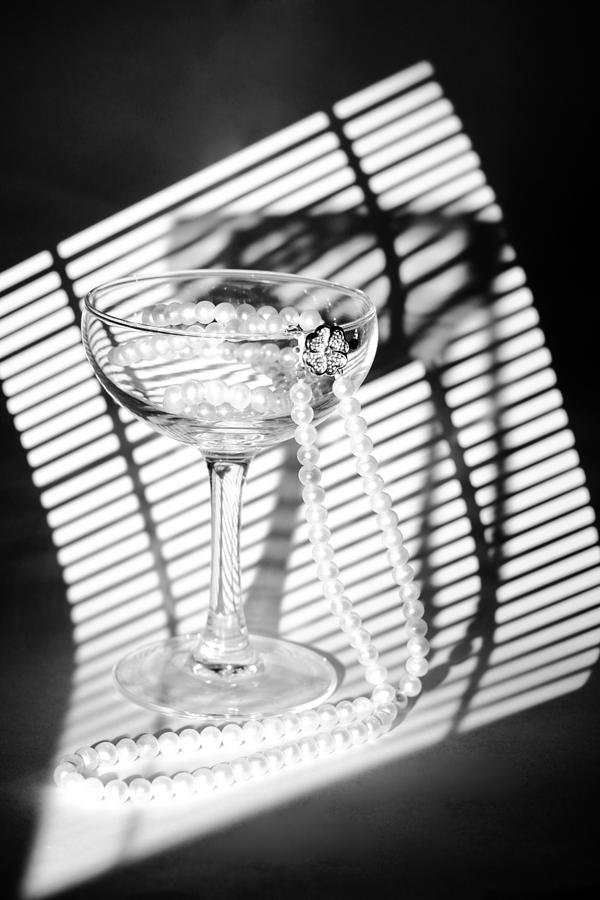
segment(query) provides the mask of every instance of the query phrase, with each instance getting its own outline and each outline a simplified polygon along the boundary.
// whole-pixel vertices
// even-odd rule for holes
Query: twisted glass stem
[[[193,653],[194,659],[201,665],[223,674],[242,674],[257,663],[256,655],[249,641],[242,601],[239,553],[242,499],[244,485],[250,459],[237,461],[218,459],[207,459],[211,494],[211,571],[209,609],[206,624],[200,640]]]

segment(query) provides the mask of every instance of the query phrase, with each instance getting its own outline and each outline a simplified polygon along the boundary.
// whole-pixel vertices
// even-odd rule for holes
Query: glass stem
[[[193,653],[194,660],[202,666],[224,674],[240,674],[257,665],[257,657],[249,641],[241,595],[240,561],[239,554],[242,499],[243,489],[250,460],[246,458],[239,460],[207,458],[211,495],[211,570],[209,608],[206,624],[200,640]]]

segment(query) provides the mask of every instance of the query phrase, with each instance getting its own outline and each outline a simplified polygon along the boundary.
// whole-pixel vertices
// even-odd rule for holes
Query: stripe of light
[[[503,477],[502,490],[504,495],[511,495],[527,489],[535,484],[550,479],[567,471],[579,467],[579,457],[575,450],[570,449],[559,453],[548,459],[542,460],[523,470],[519,470]],[[498,501],[498,488],[495,478],[483,487],[476,491],[475,498],[479,507],[484,508]]]
[[[345,164],[345,156],[338,151],[339,141],[333,133],[325,133],[304,145],[289,151],[280,157],[211,190],[181,207],[173,214],[163,217],[155,238],[138,246],[144,234],[140,236],[134,231],[119,239],[120,255],[108,254],[105,248],[67,264],[67,272],[74,280],[74,290],[77,296],[82,296],[95,285],[130,272],[139,271],[150,263],[173,254],[173,227],[183,220],[201,218],[218,211],[224,217],[230,208],[231,213],[254,211],[262,196],[264,201],[274,193],[278,195],[298,184]],[[99,268],[93,269],[98,260],[108,257],[108,261]],[[206,237],[211,240],[210,230]]]
[[[119,452],[120,448],[118,437],[114,434],[108,434],[78,450],[74,451],[67,457],[57,460],[34,471],[32,477],[35,485],[40,488],[46,487],[55,482],[81,469],[102,458]]]
[[[53,262],[51,254],[47,251],[41,251],[41,252],[18,264],[0,273],[0,291],[6,291],[18,284],[38,274],[44,270],[51,267]]]
[[[534,613],[554,606],[566,598],[574,598],[583,610],[589,610],[580,627],[579,618],[574,617],[564,621],[560,616],[555,624],[543,630],[544,640],[550,642],[560,637],[562,628],[567,635],[569,627],[586,629],[597,623],[598,614],[596,609],[600,583],[600,573],[596,567],[581,570],[575,569],[573,574],[534,592],[530,595],[521,597],[505,603],[496,610],[496,619],[499,625],[521,619]],[[532,628],[522,636],[516,630],[505,636],[505,640],[497,645],[497,651],[501,659],[519,653],[533,640],[540,640],[539,635],[543,633]]]
[[[114,457],[77,475],[49,488],[41,493],[40,500],[44,509],[51,510],[77,498],[82,499],[87,491],[108,482],[121,475],[125,474],[127,467],[125,460],[119,455]]]
[[[7,337],[0,339],[0,357],[7,356],[16,352],[32,343],[43,338],[48,334],[71,325],[74,321],[74,314],[67,305],[66,295],[62,295],[65,305],[52,313]]]
[[[81,339],[78,327],[72,326],[49,336],[43,341],[28,348],[0,362],[0,378],[6,382],[19,373],[28,373],[42,361],[58,354],[63,350],[79,344]]]
[[[373,176],[425,151],[442,142],[453,139],[462,129],[462,123],[454,113],[452,105],[444,98],[404,118],[394,122],[376,133],[354,142],[353,150],[361,159],[361,167],[366,174]]]
[[[61,282],[59,274],[52,271],[37,279],[16,289],[7,295],[0,297],[0,316],[6,317],[7,321],[12,320],[13,326],[6,330],[9,331],[21,326],[17,324],[21,321],[27,322],[29,318],[27,306],[31,303],[61,288]],[[16,310],[20,310],[20,315],[16,314]],[[15,318],[10,317],[11,312]]]
[[[429,62],[422,61],[409,68],[388,77],[365,89],[337,102],[333,107],[335,115],[343,119],[352,117],[366,109],[429,78],[433,76],[433,68]]]
[[[404,117],[415,110],[432,104],[443,96],[441,86],[434,82],[429,82],[399,97],[395,98],[344,124],[344,130],[349,140],[356,141],[364,136],[368,137],[378,132],[386,125]]]
[[[328,125],[328,117],[323,113],[316,113],[303,120],[228,157],[116,214],[60,243],[58,247],[59,256],[66,258],[77,255],[93,245],[137,224],[144,219],[162,212],[169,207],[187,199],[193,194],[234,175],[281,151],[326,129]]]

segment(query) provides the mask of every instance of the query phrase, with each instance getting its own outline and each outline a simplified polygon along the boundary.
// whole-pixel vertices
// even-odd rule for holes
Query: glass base
[[[257,664],[244,669],[216,672],[199,664],[191,655],[198,643],[199,635],[179,636],[144,646],[130,653],[115,666],[114,677],[117,687],[128,699],[141,706],[169,715],[209,720],[234,720],[238,718],[257,717],[298,711],[325,701],[335,690],[338,680],[334,666],[319,652],[291,642],[262,636],[252,636],[251,642],[258,656]]]

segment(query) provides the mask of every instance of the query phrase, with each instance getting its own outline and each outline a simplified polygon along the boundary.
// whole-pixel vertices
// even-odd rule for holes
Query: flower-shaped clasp
[[[347,362],[349,345],[345,338],[344,331],[339,327],[322,324],[313,332],[306,336],[305,346],[302,358],[305,365],[313,374],[320,376],[326,374],[331,376],[342,372]]]

